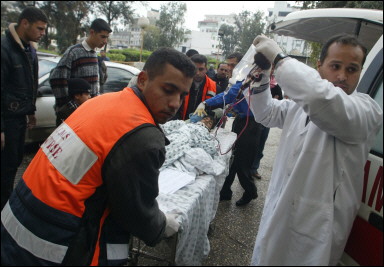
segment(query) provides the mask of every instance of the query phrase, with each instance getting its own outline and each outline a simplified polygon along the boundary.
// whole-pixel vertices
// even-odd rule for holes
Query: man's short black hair
[[[204,55],[198,54],[193,55],[190,59],[195,63],[201,63],[199,64],[204,63],[206,67],[207,65],[207,59]]]
[[[189,49],[186,53],[186,56],[190,57],[189,58],[196,54],[200,54],[199,53],[197,50],[193,49]]]
[[[38,21],[42,21],[43,22],[48,23],[48,19],[46,15],[42,10],[32,6],[28,6],[30,7],[26,7],[21,13],[18,18],[18,25],[20,25],[22,20],[25,19],[30,23],[32,24]]]
[[[193,78],[196,73],[196,68],[192,61],[184,54],[172,48],[160,48],[151,54],[147,60],[143,68],[144,71],[147,71],[149,78],[149,80],[153,80],[156,76],[163,74],[165,67],[167,63],[171,65],[182,72],[186,77]]]
[[[218,65],[217,69],[220,69],[220,66],[223,64],[227,65],[227,63],[225,62],[220,62]]]
[[[90,27],[90,29],[92,29],[96,32],[107,31],[108,33],[112,32],[111,28],[110,27],[106,21],[102,19],[95,19],[92,23]]]
[[[352,35],[346,34],[340,34],[330,38],[324,45],[321,52],[320,57],[320,63],[322,64],[327,56],[329,47],[334,43],[340,43],[344,45],[348,45],[352,46],[357,47],[357,46],[361,48],[363,52],[363,59],[362,64],[363,66],[366,59],[367,54],[367,50],[357,38],[357,37]]]
[[[240,62],[243,57],[243,56],[244,55],[239,52],[235,52],[231,54],[226,58],[229,59],[236,58],[238,63],[239,62]]]

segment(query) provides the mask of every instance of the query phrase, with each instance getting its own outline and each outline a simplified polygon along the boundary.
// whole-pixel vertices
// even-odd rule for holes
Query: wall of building
[[[283,50],[287,54],[300,57],[306,57],[310,54],[309,47],[304,40],[298,39],[292,37],[286,36],[280,36],[276,34],[272,37],[279,45]],[[267,16],[268,25],[272,24],[273,22],[277,22],[282,20],[290,13],[299,10],[301,8],[292,6],[286,1],[274,1],[274,8],[269,8],[268,11],[268,18]]]

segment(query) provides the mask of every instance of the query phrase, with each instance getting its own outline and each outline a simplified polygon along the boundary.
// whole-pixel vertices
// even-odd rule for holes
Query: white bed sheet
[[[219,201],[219,194],[225,179],[229,172],[229,166],[231,154],[231,150],[228,154],[218,156],[226,163],[224,172],[217,176],[204,174],[198,175],[193,183],[189,184],[172,194],[159,194],[157,199],[161,210],[166,213],[172,212],[178,214],[177,220],[180,222],[180,226],[175,261],[177,265],[184,266],[192,266],[201,265],[203,259],[209,254],[210,248],[209,241],[207,235],[210,224],[215,216]],[[227,130],[220,128],[217,133],[216,137],[220,144],[221,152],[226,152],[236,140],[236,134]],[[216,132],[213,129],[212,133]]]

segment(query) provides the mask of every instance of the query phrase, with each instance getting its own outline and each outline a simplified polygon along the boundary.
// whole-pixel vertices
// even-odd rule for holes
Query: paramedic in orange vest
[[[184,102],[178,113],[178,115],[174,118],[185,120],[189,119],[189,114],[194,112],[199,104],[205,100],[215,96],[217,90],[217,86],[216,82],[211,79],[206,75],[207,71],[207,59],[204,55],[196,54],[191,57],[191,60],[194,62],[197,69],[197,73],[194,77],[192,86],[189,93],[186,97]]]
[[[112,255],[104,241],[112,238],[106,232],[106,224],[111,221],[114,226],[112,230],[128,233],[141,239],[148,245],[153,246],[164,238],[173,235],[178,231],[179,223],[175,214],[164,214],[159,208],[156,198],[159,192],[158,185],[159,170],[165,159],[165,145],[169,143],[158,124],[164,123],[174,116],[188,93],[197,69],[187,56],[171,48],[163,48],[152,53],[138,77],[137,86],[130,88],[125,88],[120,92],[104,94],[87,101],[72,113],[48,138],[41,146],[1,213],[1,265],[106,265],[110,255],[116,260],[118,252],[126,255],[128,251],[117,246]]]

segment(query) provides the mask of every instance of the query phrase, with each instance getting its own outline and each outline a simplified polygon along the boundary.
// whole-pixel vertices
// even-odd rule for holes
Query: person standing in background
[[[105,50],[101,50],[100,52],[100,56],[98,56],[99,75],[100,87],[100,94],[104,93],[103,86],[105,83],[108,77],[107,71],[107,67],[105,63],[105,61],[110,61],[110,58],[106,56],[106,52]]]
[[[228,68],[228,78],[231,78],[233,70],[236,66],[241,60],[243,56],[242,54],[238,52],[234,52],[227,57],[226,61]]]
[[[228,73],[228,65],[224,62],[222,62],[218,65],[217,72],[213,78],[212,80],[216,82],[219,86],[220,88],[221,89],[217,91],[217,95],[218,94],[226,90],[228,86],[229,82]]]
[[[69,47],[64,54],[55,68],[51,71],[50,78],[50,84],[56,100],[55,107],[55,111],[57,114],[58,109],[69,102],[70,100],[68,96],[68,79],[73,78],[82,78],[91,84],[91,98],[100,95],[100,78],[97,55],[95,49],[104,47],[107,42],[109,35],[112,31],[107,22],[102,19],[95,19],[91,24],[88,37],[81,43]],[[56,122],[57,126],[61,124],[61,120],[57,117]]]
[[[193,113],[198,105],[203,101],[208,99],[216,95],[217,88],[217,84],[206,75],[207,71],[207,59],[204,55],[196,54],[191,57],[192,62],[196,65],[197,71],[194,77],[193,83],[190,90],[183,103],[175,118],[185,120],[189,119],[189,114]]]
[[[243,81],[237,81],[227,92],[223,92],[212,98],[206,100],[199,104],[194,113],[200,116],[206,114],[205,109],[210,109],[222,107],[224,103],[232,105],[236,115],[232,125],[232,131],[239,135],[236,141],[233,152],[233,161],[231,165],[227,176],[220,192],[220,201],[232,200],[232,193],[231,187],[237,175],[241,185],[244,190],[242,197],[236,201],[236,206],[243,206],[247,204],[258,197],[257,188],[251,173],[251,167],[256,154],[257,148],[259,144],[262,127],[262,124],[256,122],[253,114],[250,110],[248,104],[244,99],[243,94],[238,95]],[[237,52],[227,56],[227,64],[230,68],[231,76],[233,70],[242,59],[243,55]]]
[[[1,39],[1,133],[2,139],[1,162],[1,206],[3,208],[13,190],[14,182],[17,170],[21,163],[23,158],[25,133],[27,128],[32,128],[36,125],[35,106],[38,83],[38,60],[36,52],[36,44],[45,34],[48,20],[43,11],[35,7],[27,7],[21,12],[17,23],[12,23]]]
[[[72,78],[68,80],[68,93],[71,100],[65,105],[60,108],[59,108],[57,116],[63,121],[69,117],[78,107],[86,101],[91,98],[90,95],[91,86],[86,80],[78,78]]]
[[[190,58],[194,55],[196,54],[200,54],[199,53],[197,50],[193,49],[190,49],[186,52],[186,56]]]
[[[215,77],[216,73],[214,69],[214,67],[211,63],[207,72],[208,73],[206,73],[209,78],[212,79]]]

